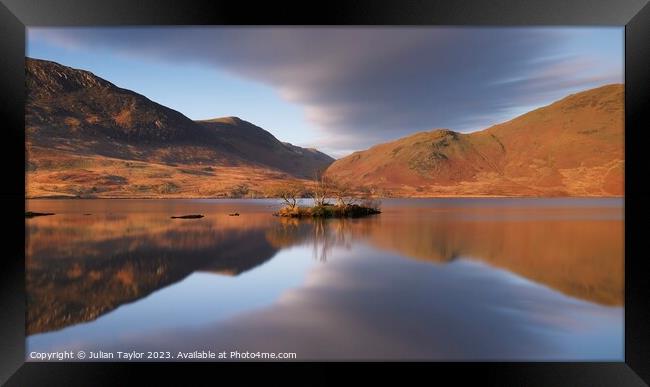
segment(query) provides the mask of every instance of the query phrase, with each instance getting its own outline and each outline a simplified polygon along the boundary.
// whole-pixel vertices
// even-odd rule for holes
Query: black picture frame
[[[641,386],[650,383],[650,288],[647,281],[648,260],[644,253],[644,222],[648,219],[650,192],[644,183],[646,162],[644,131],[649,130],[650,84],[650,6],[647,0],[582,0],[406,1],[359,0],[291,3],[237,1],[101,0],[0,0],[0,115],[3,137],[1,199],[4,205],[5,247],[0,270],[0,382],[12,386],[61,385],[124,385],[131,381],[134,368],[167,381],[181,380],[186,385],[189,377],[208,375],[207,384],[213,384],[225,377],[235,377],[245,384],[254,377],[273,382],[308,384],[347,382],[353,377],[365,382],[375,379],[385,382],[393,380],[403,382],[413,376],[426,381],[478,382],[489,385],[546,386]],[[625,26],[625,161],[625,361],[617,363],[444,363],[226,363],[182,364],[190,369],[180,370],[180,364],[72,363],[25,363],[24,217],[25,197],[24,80],[25,26],[138,25],[205,25],[210,24],[263,25],[381,25],[600,25]],[[355,371],[343,379],[336,371]],[[296,369],[306,376],[294,377]],[[251,366],[256,366],[257,372],[247,372]]]

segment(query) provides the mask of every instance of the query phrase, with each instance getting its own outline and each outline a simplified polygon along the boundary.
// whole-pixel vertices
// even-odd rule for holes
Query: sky
[[[30,57],[50,60],[72,67],[87,70],[123,88],[130,89],[196,120],[236,115],[267,130],[281,140],[307,147],[314,147],[336,158],[417,132],[443,128],[466,132],[484,129],[576,92],[624,80],[624,27],[618,27],[334,27],[264,27],[175,26],[171,27],[28,27],[26,55]]]

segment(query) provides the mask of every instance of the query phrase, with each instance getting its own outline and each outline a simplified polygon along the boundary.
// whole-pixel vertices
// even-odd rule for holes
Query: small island
[[[323,205],[317,205],[309,207],[301,206],[293,206],[295,207],[285,206],[273,214],[282,217],[302,218],[306,217],[329,218],[360,217],[382,213],[379,209],[375,208],[367,207],[360,205],[354,204],[338,205],[327,204]]]
[[[348,185],[339,184],[324,176],[318,176],[309,187],[297,183],[278,187],[273,194],[282,200],[284,206],[272,215],[277,216],[295,218],[331,218],[362,217],[381,213],[380,208],[380,201],[374,197],[372,190],[362,187],[354,188]],[[314,200],[312,206],[302,206],[298,205],[299,200],[306,197]],[[334,200],[335,204],[329,203],[329,200]]]

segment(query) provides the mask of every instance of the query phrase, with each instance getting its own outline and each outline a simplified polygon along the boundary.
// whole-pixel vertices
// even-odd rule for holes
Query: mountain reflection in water
[[[27,244],[27,329],[29,346],[60,347],[73,342],[92,347],[102,343],[83,332],[101,324],[104,316],[114,318],[115,337],[127,319],[139,314],[138,309],[157,308],[162,289],[183,291],[174,297],[168,296],[166,308],[192,308],[198,319],[190,329],[175,321],[159,322],[152,316],[147,330],[122,342],[163,350],[205,344],[215,350],[226,347],[275,351],[292,349],[308,358],[328,359],[347,358],[480,359],[517,359],[562,357],[554,342],[567,335],[599,343],[562,352],[569,358],[612,359],[622,355],[623,239],[622,199],[524,199],[442,199],[438,200],[386,200],[382,215],[359,219],[301,220],[271,217],[274,201],[257,200],[221,201],[197,200],[30,200],[27,210],[55,212],[54,216],[26,220]],[[200,310],[207,305],[219,309],[218,296],[237,306],[232,313],[218,318]],[[249,287],[251,301],[227,290],[236,283]],[[169,220],[170,214],[203,213],[203,219]],[[211,282],[224,293],[213,294],[190,284]],[[305,267],[290,281],[286,277],[291,265]],[[235,276],[231,282],[214,284],[223,276]],[[248,285],[249,272],[261,276]],[[507,338],[493,333],[507,329]],[[236,210],[240,217],[226,216]]]

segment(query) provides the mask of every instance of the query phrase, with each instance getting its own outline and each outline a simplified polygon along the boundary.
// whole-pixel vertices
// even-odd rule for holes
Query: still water
[[[298,360],[452,360],[457,361],[624,360],[624,252],[623,199],[489,199],[384,199],[380,215],[360,219],[302,220],[282,219],[270,215],[278,206],[277,200],[28,200],[27,210],[56,214],[26,219],[27,319],[27,351],[184,351],[295,352]],[[170,215],[205,214],[203,219],[170,219]]]

